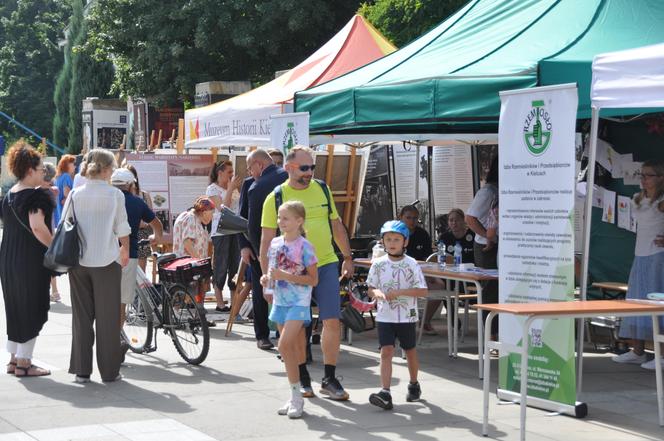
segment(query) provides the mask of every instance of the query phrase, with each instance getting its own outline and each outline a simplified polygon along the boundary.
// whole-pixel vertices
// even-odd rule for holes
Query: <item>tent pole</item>
[[[416,151],[415,172],[415,200],[419,200],[419,186],[420,188],[419,170],[420,152],[421,144],[418,142],[416,145]]]
[[[580,294],[581,300],[587,300],[587,288],[589,276],[589,260],[590,234],[592,215],[592,208],[595,170],[596,152],[598,133],[599,115],[600,109],[593,106],[592,110],[590,140],[588,155],[588,165],[586,177],[586,185],[585,214],[583,234],[583,241],[582,264]],[[582,388],[584,331],[584,319],[578,319],[578,326],[577,374],[577,397]]]

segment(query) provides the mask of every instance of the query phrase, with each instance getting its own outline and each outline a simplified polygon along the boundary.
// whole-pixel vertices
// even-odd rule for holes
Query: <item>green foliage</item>
[[[71,87],[72,69],[71,57],[72,53],[72,41],[70,37],[64,49],[64,63],[57,77],[55,87],[53,98],[55,109],[52,126],[52,139],[58,145],[64,148],[68,145],[69,105],[69,99]],[[69,21],[69,26],[66,31],[68,36],[75,36],[79,34],[81,23],[80,17],[74,21],[72,16]],[[69,0],[68,6],[73,9],[74,2],[81,4],[81,0]]]
[[[72,71],[70,59],[71,55],[65,52],[65,61],[56,81],[54,95],[53,99],[55,107],[55,113],[53,119],[52,140],[59,146],[65,148],[68,143],[69,104],[69,99],[71,83],[71,77]]]
[[[0,109],[34,130],[42,136],[48,136],[51,132],[51,119],[54,111],[53,96],[55,78],[62,64],[62,54],[58,49],[57,43],[67,16],[67,10],[63,0],[23,0],[21,1],[3,1],[0,7]],[[10,139],[26,135],[22,130],[9,124],[3,120],[0,124],[0,128]]]
[[[272,79],[275,71],[292,67],[303,60],[330,38],[351,18],[359,5],[359,0],[339,0],[332,2],[325,0],[187,0],[162,0],[156,8],[154,0],[98,0],[89,15],[91,34],[85,50],[100,59],[111,58],[117,68],[113,91],[122,95],[145,96],[160,104],[170,104],[192,99],[196,83],[215,80],[249,80],[263,82]]]
[[[398,47],[403,47],[428,31],[461,8],[469,0],[376,0],[363,3],[359,12]]]
[[[109,97],[110,88],[113,80],[113,68],[112,63],[105,61],[96,61],[80,48],[86,44],[88,39],[89,27],[83,16],[83,4],[78,0],[72,0],[73,11],[71,19],[69,41],[72,47],[70,56],[71,66],[70,82],[68,105],[68,122],[67,126],[68,136],[68,151],[72,153],[79,153],[82,148],[82,100],[88,97],[94,97],[104,98]]]

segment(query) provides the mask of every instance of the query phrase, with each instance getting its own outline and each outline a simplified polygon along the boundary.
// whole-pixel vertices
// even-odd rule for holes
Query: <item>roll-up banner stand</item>
[[[574,301],[574,212],[575,178],[575,127],[578,98],[576,84],[568,84],[502,92],[499,128],[499,303],[524,303]],[[574,416],[584,416],[586,409],[585,404],[576,401],[574,319],[544,320],[534,320],[529,332],[528,389],[528,405]],[[521,352],[500,351],[498,398],[512,401],[519,401]],[[512,315],[500,315],[500,340],[508,346],[519,347],[523,320]]]

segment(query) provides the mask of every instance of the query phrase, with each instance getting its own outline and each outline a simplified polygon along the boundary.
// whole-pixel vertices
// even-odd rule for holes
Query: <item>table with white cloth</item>
[[[475,286],[477,294],[477,300],[478,304],[482,304],[482,282],[498,279],[498,275],[497,270],[491,270],[474,267],[469,268],[465,266],[460,267],[449,265],[442,268],[436,263],[418,261],[424,276],[445,281],[456,282],[454,290],[439,290],[448,298],[449,304],[447,317],[448,339],[448,355],[456,358],[458,351],[458,330],[456,324],[456,313],[460,291],[459,287],[461,283],[470,283]],[[479,377],[483,378],[483,350],[484,346],[483,341],[484,336],[483,329],[483,322],[481,314],[477,314],[477,323],[478,333],[477,337],[478,347],[478,365]],[[370,268],[372,259],[366,258],[359,259],[354,259],[354,264],[359,267],[366,268]],[[450,314],[449,311],[454,311],[454,314]]]

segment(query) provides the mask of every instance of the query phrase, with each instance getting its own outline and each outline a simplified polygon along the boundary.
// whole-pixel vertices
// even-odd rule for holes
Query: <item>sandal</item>
[[[436,330],[433,327],[433,326],[427,323],[426,322],[423,326],[424,333],[427,335],[436,335],[438,334]]]
[[[15,368],[15,377],[33,377],[46,376],[51,374],[50,371],[32,364],[28,367],[24,367],[16,365]],[[29,373],[31,369],[33,369],[33,373]],[[19,372],[23,373],[19,375]]]
[[[15,361],[14,362],[10,361],[6,366],[6,373],[9,374],[13,374],[15,373],[15,369],[17,365]]]

